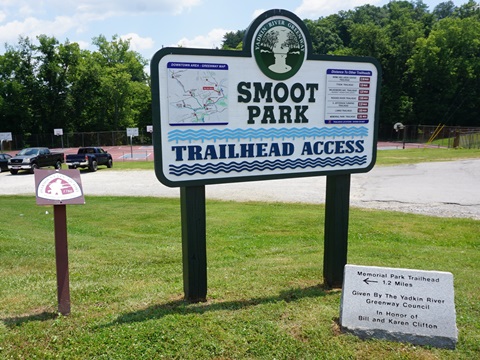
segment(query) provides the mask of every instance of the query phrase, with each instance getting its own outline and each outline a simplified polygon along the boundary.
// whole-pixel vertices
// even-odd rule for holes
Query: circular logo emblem
[[[260,25],[253,39],[253,51],[256,62],[262,72],[271,79],[278,80],[285,80],[296,74],[301,67],[305,59],[306,52],[305,37],[300,28],[293,22],[286,18],[281,17],[277,18],[272,18]]]

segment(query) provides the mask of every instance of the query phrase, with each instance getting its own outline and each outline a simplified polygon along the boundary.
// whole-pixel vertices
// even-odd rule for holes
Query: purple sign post
[[[70,302],[69,281],[68,258],[67,229],[66,204],[85,204],[79,170],[45,170],[35,169],[34,175],[35,177],[36,201],[37,205],[53,205],[54,212],[55,246],[56,260],[57,286],[58,310],[62,315],[70,315]]]

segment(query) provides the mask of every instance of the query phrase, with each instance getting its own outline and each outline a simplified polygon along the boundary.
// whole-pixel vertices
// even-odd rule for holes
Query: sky
[[[316,19],[367,4],[381,6],[390,0],[345,0],[341,1],[321,0],[136,0],[0,0],[0,55],[5,52],[4,44],[17,45],[19,37],[28,37],[35,42],[37,36],[42,34],[57,38],[62,44],[66,41],[79,43],[80,47],[92,51],[97,49],[91,45],[91,39],[103,34],[110,41],[114,35],[130,40],[130,48],[139,53],[148,61],[161,47],[176,46],[211,49],[221,46],[223,37],[226,32],[246,29],[253,19],[265,11],[272,9],[285,9],[293,12],[302,19]],[[440,3],[447,0],[423,0],[431,12]],[[469,0],[453,0],[456,6],[464,4]]]

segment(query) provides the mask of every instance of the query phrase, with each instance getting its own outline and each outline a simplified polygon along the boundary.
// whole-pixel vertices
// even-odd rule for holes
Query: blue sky
[[[83,49],[96,50],[91,44],[92,38],[102,34],[109,40],[116,35],[130,40],[131,48],[149,60],[155,52],[164,46],[176,46],[208,48],[220,47],[225,32],[245,29],[256,16],[269,9],[286,9],[295,13],[301,18],[315,19],[366,4],[382,6],[389,0],[347,0],[343,1],[321,0],[241,0],[237,1],[215,0],[39,0],[0,0],[0,54],[6,50],[3,44],[17,45],[19,36],[28,37],[34,41],[39,34],[56,37],[62,43],[67,39],[71,42],[78,42]],[[423,0],[430,10],[443,1],[433,0]],[[457,6],[466,3],[468,0],[453,0]]]

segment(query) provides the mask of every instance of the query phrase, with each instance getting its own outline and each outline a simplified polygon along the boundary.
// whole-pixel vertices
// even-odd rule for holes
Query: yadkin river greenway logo
[[[262,72],[271,79],[280,81],[285,80],[295,75],[301,67],[306,57],[306,42],[305,37],[298,25],[285,18],[271,18],[271,19],[260,25],[254,37],[253,46],[253,51],[256,62]]]

